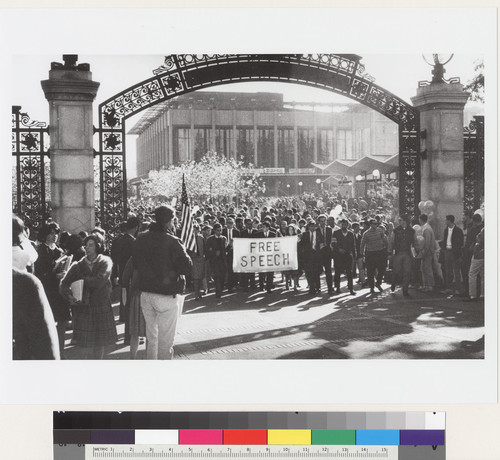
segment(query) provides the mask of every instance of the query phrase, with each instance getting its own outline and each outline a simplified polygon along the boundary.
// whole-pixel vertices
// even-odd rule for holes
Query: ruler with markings
[[[373,459],[398,460],[398,446],[292,446],[224,446],[200,445],[196,446],[176,445],[167,446],[157,445],[85,445],[85,460],[107,459],[111,460],[128,459],[182,459],[203,458],[212,460],[243,459],[255,459],[255,458],[288,460],[305,459]]]

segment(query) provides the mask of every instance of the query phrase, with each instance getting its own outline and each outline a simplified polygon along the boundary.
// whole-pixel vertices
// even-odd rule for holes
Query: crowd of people
[[[172,359],[177,320],[183,308],[186,287],[194,294],[188,299],[197,302],[213,290],[215,300],[237,289],[245,292],[264,290],[269,293],[279,289],[316,296],[324,292],[330,297],[341,294],[341,280],[345,277],[347,294],[355,296],[361,287],[369,287],[370,296],[384,290],[383,282],[394,292],[400,284],[403,297],[410,297],[410,288],[426,292],[439,288],[444,293],[474,301],[484,296],[484,228],[482,212],[464,213],[460,229],[452,215],[446,216],[446,227],[442,239],[438,240],[425,212],[415,220],[403,215],[397,216],[391,203],[377,201],[375,196],[369,200],[330,196],[307,195],[299,197],[255,199],[236,206],[230,203],[219,205],[205,203],[195,204],[192,209],[195,250],[187,251],[181,240],[181,210],[159,203],[131,203],[128,217],[112,241],[108,241],[103,230],[97,227],[89,234],[71,235],[61,230],[56,222],[49,220],[40,227],[34,242],[20,217],[13,216],[14,330],[14,357],[18,359],[64,359],[65,332],[70,324],[73,330],[72,343],[81,348],[86,359],[102,359],[107,347],[117,343],[117,333],[111,298],[113,286],[120,290],[120,319],[125,325],[125,344],[130,345],[130,359],[136,359],[141,338],[146,337],[146,359]],[[233,268],[233,243],[236,238],[278,238],[291,235],[297,239],[298,267],[279,273],[234,273]],[[27,327],[30,317],[37,317],[42,325],[34,330],[33,326]],[[321,276],[324,272],[324,287]]]

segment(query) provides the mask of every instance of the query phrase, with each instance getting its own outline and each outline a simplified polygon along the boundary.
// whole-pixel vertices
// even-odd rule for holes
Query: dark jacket
[[[32,275],[12,269],[13,283],[13,360],[50,360],[59,359],[59,347],[57,333],[53,315],[42,285],[39,279]]]
[[[184,285],[184,275],[191,273],[192,262],[179,238],[169,233],[163,232],[156,223],[151,225],[150,230],[138,235],[133,252],[134,264],[139,273],[139,289],[143,291],[168,295],[174,295],[183,291]]]
[[[394,240],[393,249],[396,254],[401,254],[405,253],[407,254],[411,254],[411,248],[413,244],[415,235],[415,231],[412,227],[408,226],[404,230],[402,226],[397,226],[394,230]]]
[[[348,230],[346,236],[343,235],[341,228],[333,233],[333,237],[338,241],[334,243],[333,250],[334,258],[338,256],[350,255],[354,258],[356,258],[356,244],[353,232]]]
[[[111,247],[111,258],[113,262],[113,277],[115,276],[119,277],[121,285],[121,282],[123,271],[127,262],[132,255],[133,251],[133,247],[135,243],[135,238],[132,236],[126,233],[117,238],[113,243]]]
[[[331,242],[333,233],[333,229],[329,226],[325,226],[324,235],[322,234],[320,226],[316,230],[316,248],[320,253],[321,257],[331,257]],[[321,249],[320,247],[322,243],[327,245]]]
[[[455,225],[453,228],[452,239],[451,237],[452,248],[451,248],[456,258],[460,258],[462,255],[462,249],[464,245],[464,235],[462,229]],[[442,249],[446,249],[449,229],[447,226],[444,231],[444,238],[440,245]]]
[[[483,227],[476,237],[476,242],[474,246],[473,253],[474,260],[475,259],[484,259],[484,227]]]

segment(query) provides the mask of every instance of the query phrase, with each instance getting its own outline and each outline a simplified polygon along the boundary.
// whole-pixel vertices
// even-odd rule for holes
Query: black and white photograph
[[[14,79],[12,115],[13,303],[13,359],[233,360],[304,359],[482,359],[484,355],[484,257],[485,247],[484,130],[484,56],[455,54],[370,55],[325,53],[321,54],[174,54],[163,56],[36,56],[35,65],[45,65],[48,79]],[[29,80],[37,91],[41,106],[35,119],[22,107],[36,104],[22,93]],[[15,70],[21,74],[33,61],[33,56],[14,57]],[[110,71],[114,66],[141,76],[135,81]]]
[[[489,41],[492,26],[478,9],[469,11],[485,21],[482,30],[474,19],[475,42],[468,41],[445,21],[466,22],[463,10],[435,10],[433,19],[442,28],[396,43],[388,30],[354,32],[339,26],[333,40],[324,35],[330,26],[352,16],[352,10],[306,12],[324,27],[317,33],[294,37],[286,28],[302,24],[297,11],[279,11],[290,22],[277,27],[288,40],[272,42],[274,10],[266,17],[253,10],[240,10],[181,10],[139,11],[137,31],[149,30],[145,36],[123,33],[121,43],[84,34],[84,24],[105,24],[92,10],[82,10],[72,38],[71,14],[64,10],[47,13],[60,33],[45,36],[43,50],[34,50],[19,40],[5,52],[9,96],[3,105],[11,120],[2,133],[11,139],[11,157],[2,169],[11,190],[4,195],[12,217],[12,286],[3,316],[2,374],[10,376],[1,385],[4,401],[114,402],[170,402],[174,393],[179,402],[286,401],[300,388],[313,384],[314,389],[298,399],[312,403],[356,398],[367,401],[489,401],[494,395],[497,345],[496,240],[496,218],[496,85],[496,43]],[[252,392],[243,398],[249,375],[268,375],[265,395]],[[417,28],[428,19],[424,11],[409,18],[407,12],[391,9],[391,16]],[[19,396],[33,376],[43,384],[43,393]],[[482,389],[472,393],[461,391],[470,375],[475,375]],[[244,33],[257,18],[262,22],[262,34]],[[125,382],[119,385],[100,385],[120,374]],[[180,34],[168,34],[160,28],[166,22]],[[224,26],[213,30],[208,25],[223,19]],[[358,24],[366,24],[368,11],[363,11]],[[43,18],[26,15],[27,24]],[[123,13],[124,25],[134,15]],[[380,9],[371,18],[385,18]],[[169,390],[159,391],[165,379]]]

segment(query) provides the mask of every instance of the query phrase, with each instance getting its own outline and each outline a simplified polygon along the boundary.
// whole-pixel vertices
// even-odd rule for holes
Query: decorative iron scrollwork
[[[23,113],[20,106],[12,106],[12,131],[11,135],[12,145],[12,155],[16,160],[16,190],[13,211],[36,228],[42,223],[48,212],[45,193],[45,161],[48,154],[46,147],[45,136],[48,136],[48,129],[46,123],[32,120],[27,113]]]
[[[475,116],[468,126],[464,127],[464,209],[473,212],[480,208],[484,196],[484,116]]]
[[[148,107],[181,94],[227,82],[250,81],[282,81],[313,86],[338,93],[360,102],[396,122],[400,128],[400,154],[406,153],[407,158],[400,161],[400,177],[402,182],[401,207],[406,213],[412,215],[418,212],[417,205],[420,199],[420,159],[418,155],[419,135],[419,114],[418,110],[385,89],[373,83],[373,78],[367,73],[360,56],[353,54],[269,54],[265,55],[251,54],[185,54],[165,56],[163,65],[154,70],[154,76],[110,98],[99,106],[99,119],[100,147],[97,155],[103,156],[112,152],[114,156],[122,154],[125,159],[125,139],[124,120]],[[112,222],[118,222],[117,217],[108,217],[107,207],[114,212],[122,208],[121,220],[125,217],[126,187],[125,171],[121,170],[121,183],[119,187],[104,181],[101,188],[101,208],[102,224],[109,232],[113,232]],[[116,199],[116,192],[121,186],[124,195]],[[103,161],[101,168],[106,167]]]

